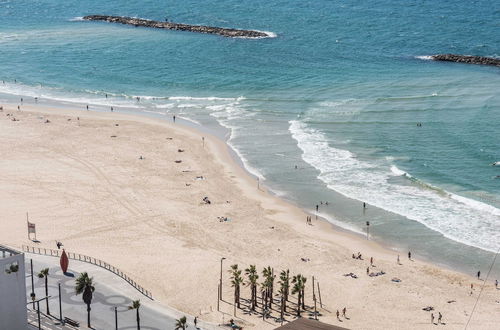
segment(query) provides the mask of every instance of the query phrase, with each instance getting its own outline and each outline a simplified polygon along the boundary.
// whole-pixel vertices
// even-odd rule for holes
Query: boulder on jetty
[[[478,56],[457,55],[455,54],[440,54],[431,56],[432,59],[438,61],[448,61],[462,63],[474,64],[489,65],[496,66],[500,66],[500,59],[488,57]]]
[[[271,35],[260,31],[225,28],[197,25],[193,25],[169,22],[164,22],[144,19],[120,16],[94,15],[91,15],[83,17],[84,20],[95,21],[104,21],[114,23],[118,23],[136,26],[164,29],[194,32],[220,35],[226,37],[260,38],[271,37]]]

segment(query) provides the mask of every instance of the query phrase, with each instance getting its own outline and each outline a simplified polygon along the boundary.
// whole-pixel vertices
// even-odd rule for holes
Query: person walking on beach
[[[197,328],[197,316],[195,316],[194,321],[195,328]]]
[[[342,315],[344,318],[348,318],[346,316],[346,307],[344,307],[342,311]]]
[[[495,288],[498,289],[498,281],[496,278],[495,283]]]
[[[88,111],[89,110],[89,106],[87,104],[86,106],[86,110]]]
[[[474,294],[473,293],[473,285],[471,282],[471,288],[470,295]]]
[[[477,273],[477,278],[480,279],[481,272],[479,270]]]
[[[438,316],[438,324],[441,324],[442,320],[442,315],[439,311]]]
[[[408,259],[411,260],[411,251],[409,251],[408,254]]]
[[[176,117],[177,116],[173,115],[173,121],[175,124]]]
[[[373,257],[371,257],[370,260],[370,266],[374,267],[373,266]]]
[[[336,316],[339,321],[340,321],[339,314],[340,316],[339,310],[336,311]]]
[[[435,318],[433,313],[431,313],[431,324],[434,324],[434,320]]]
[[[400,265],[401,264],[400,261],[400,257],[398,254],[397,259],[397,264]]]
[[[367,275],[369,275],[370,269],[368,266],[366,270]]]

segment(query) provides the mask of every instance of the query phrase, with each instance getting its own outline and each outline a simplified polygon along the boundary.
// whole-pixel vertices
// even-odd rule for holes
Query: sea
[[[358,0],[251,0],[161,1],[0,0],[0,103],[33,104],[36,98],[39,105],[83,109],[130,113],[170,120],[175,115],[186,123],[223,138],[250,174],[271,192],[330,222],[336,227],[379,242],[405,256],[408,251],[422,259],[470,274],[491,272],[490,276],[500,276],[500,260],[493,261],[500,247],[500,67],[431,61],[430,55],[444,53],[500,57],[500,1]],[[117,15],[173,22],[266,31],[268,38],[252,39],[152,29],[101,22],[84,21],[81,17],[92,14]]]

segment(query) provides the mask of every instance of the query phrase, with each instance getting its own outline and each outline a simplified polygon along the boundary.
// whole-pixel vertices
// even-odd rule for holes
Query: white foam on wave
[[[37,85],[37,86],[26,85],[21,83],[6,83],[0,83],[0,93],[30,97],[58,102],[109,107],[121,107],[141,109],[142,105],[137,105],[122,97],[113,97],[111,93],[108,94],[108,98],[104,97],[106,93],[98,91],[90,91],[86,90],[85,93],[68,93],[61,89],[50,87]]]
[[[253,30],[255,31],[265,33],[267,36],[267,38],[276,38],[277,36],[277,34],[273,32],[269,31],[257,30]],[[264,38],[266,37],[261,37]]]
[[[302,159],[320,171],[318,178],[327,184],[328,188],[339,192],[347,197],[360,200],[375,206],[419,222],[451,239],[466,244],[494,252],[500,247],[500,231],[496,229],[500,224],[500,210],[488,204],[451,193],[416,179],[406,172],[392,165],[385,163],[377,164],[359,160],[354,154],[349,151],[335,148],[329,145],[327,137],[321,132],[309,127],[302,122],[295,120],[290,122],[289,130],[302,152]],[[390,179],[395,176],[403,176],[409,179],[412,184],[401,184],[393,183]]]
[[[265,180],[265,176],[256,168],[251,165],[248,160],[239,148],[233,142],[238,135],[241,128],[234,124],[235,121],[245,117],[253,116],[255,114],[246,112],[240,107],[240,101],[245,99],[244,97],[232,98],[234,99],[226,98],[211,98],[211,100],[215,100],[219,103],[211,105],[206,105],[205,109],[209,112],[210,116],[216,119],[219,124],[229,130],[229,136],[226,143],[231,147],[243,164],[246,170],[253,175],[261,180]]]
[[[164,104],[156,104],[155,107],[161,109],[169,109],[175,107],[175,104],[171,103],[168,103]]]
[[[395,174],[397,176],[406,176],[407,174],[407,173],[401,170],[394,165],[393,164],[390,168],[391,172]]]
[[[416,59],[425,60],[433,60],[433,57],[428,55],[424,55],[422,56],[415,56]]]
[[[68,20],[70,21],[84,21],[83,17],[74,17],[70,19]]]
[[[170,100],[186,100],[211,101],[238,101],[244,99],[243,97],[233,98],[212,97],[199,97],[181,96],[172,96],[167,98]]]

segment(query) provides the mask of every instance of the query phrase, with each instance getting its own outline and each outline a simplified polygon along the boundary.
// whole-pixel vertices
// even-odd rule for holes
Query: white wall
[[[27,301],[26,292],[26,280],[24,258],[24,254],[17,254],[10,256],[7,251],[5,258],[2,257],[2,251],[0,251],[0,330],[27,330],[27,309],[26,305]],[[15,273],[8,274],[4,271],[8,266],[16,261],[20,269]]]

